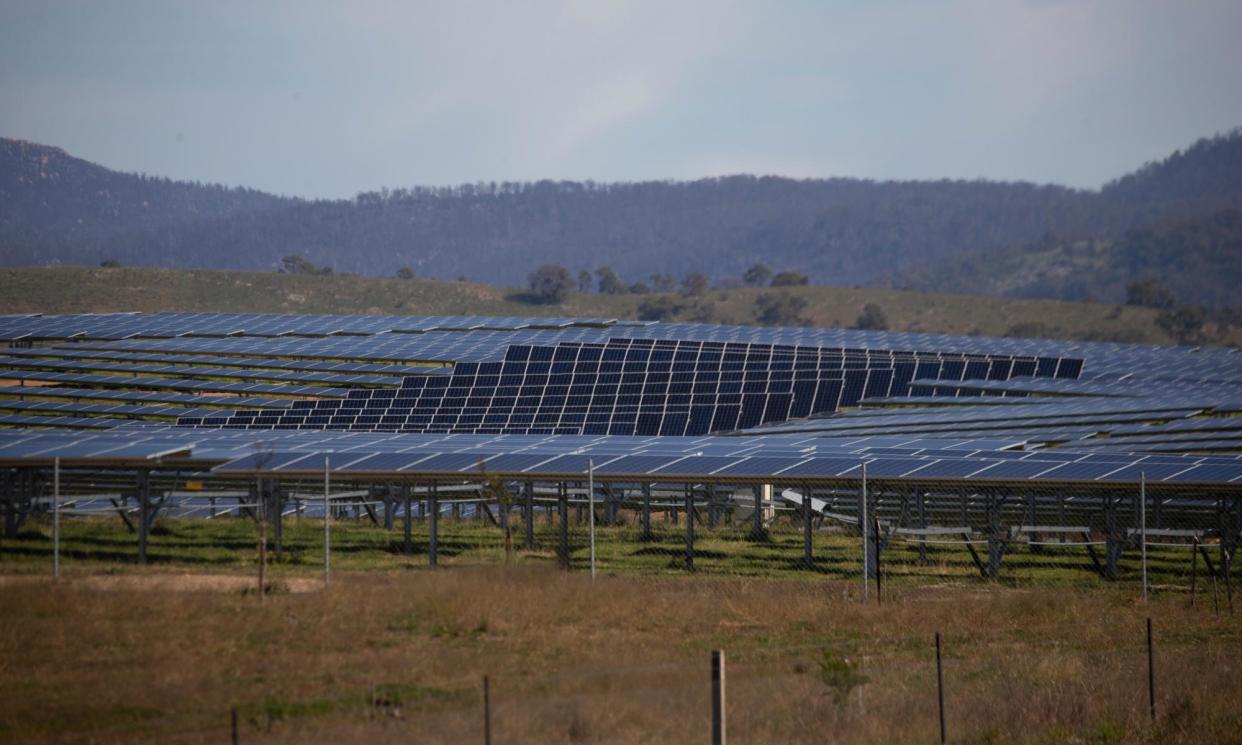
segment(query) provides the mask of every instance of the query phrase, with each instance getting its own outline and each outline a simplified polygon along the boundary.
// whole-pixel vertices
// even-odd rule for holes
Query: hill
[[[1167,219],[1147,227],[1133,229],[1114,239],[1061,240],[1050,237],[1003,251],[970,252],[941,263],[906,272],[895,283],[910,288],[1009,296],[1121,302],[1126,296],[1126,284],[1152,278],[1173,292],[1176,298],[1187,303],[1237,309],[1242,302],[1238,288],[1242,286],[1242,209],[1228,208],[1200,217]]]
[[[526,303],[519,291],[467,282],[383,279],[336,275],[328,276],[137,268],[61,268],[0,269],[0,313],[143,311],[213,311],[303,313],[550,315],[634,318],[656,306],[669,309],[663,320],[695,320],[742,324],[759,324],[760,296],[792,298],[796,319],[813,326],[852,326],[869,303],[881,308],[891,329],[939,333],[1107,340],[1170,344],[1174,339],[1157,323],[1161,313],[1151,308],[929,293],[896,290],[803,286],[778,291],[750,288],[714,290],[695,298],[672,294],[628,295],[571,294],[563,304],[546,305]],[[1207,343],[1242,343],[1242,330],[1207,328]]]
[[[97,241],[134,232],[200,220],[217,220],[243,212],[267,209],[294,201],[248,189],[172,181],[168,179],[116,172],[74,157],[61,149],[18,140],[0,138],[0,254],[9,265],[23,259],[35,264],[57,259],[73,243]]]
[[[977,181],[882,182],[851,179],[799,180],[771,177],[736,176],[695,181],[600,184],[588,182],[487,183],[440,188],[422,187],[359,194],[354,200],[301,202],[256,192],[117,173],[71,157],[57,149],[6,140],[0,148],[0,262],[8,265],[97,264],[105,260],[135,265],[270,271],[290,254],[338,271],[387,277],[406,265],[422,276],[512,284],[540,263],[555,262],[576,270],[610,265],[628,284],[658,274],[705,272],[718,282],[736,278],[755,263],[801,272],[820,284],[908,286],[921,289],[1114,299],[1116,286],[1135,276],[1126,251],[1105,251],[1092,262],[1074,264],[1072,287],[1063,287],[1055,271],[1029,278],[1031,247],[1115,246],[1136,231],[1151,230],[1156,242],[1173,239],[1163,226],[1242,207],[1242,131],[1201,141],[1093,192],[1050,185]],[[1225,243],[1203,243],[1200,260],[1176,269],[1185,294],[1230,303],[1213,268],[1234,262]],[[1167,261],[1140,262],[1142,272],[1160,272]],[[1167,257],[1177,250],[1167,242],[1149,249]],[[1059,254],[1041,262],[1062,265]]]

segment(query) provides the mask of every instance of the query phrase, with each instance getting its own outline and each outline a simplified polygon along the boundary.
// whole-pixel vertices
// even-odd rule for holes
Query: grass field
[[[230,712],[237,708],[243,742],[482,742],[481,677],[491,677],[495,743],[707,742],[710,649],[727,651],[729,732],[734,742],[933,742],[938,732],[933,633],[944,634],[946,705],[950,741],[984,743],[1236,742],[1242,719],[1236,680],[1242,661],[1242,626],[1204,597],[1191,609],[1185,593],[1166,589],[1145,605],[1131,583],[1106,584],[1072,564],[1025,565],[1012,582],[986,583],[971,577],[966,556],[942,551],[917,575],[911,549],[892,549],[884,605],[860,603],[857,575],[842,574],[858,545],[843,536],[817,535],[816,551],[828,571],[812,574],[795,569],[795,532],[778,530],[772,551],[790,561],[748,561],[751,545],[724,532],[700,534],[701,568],[693,575],[672,567],[681,547],[674,526],[662,527],[654,547],[631,541],[617,527],[600,530],[601,575],[558,570],[551,552],[520,552],[506,565],[499,530],[445,521],[442,569],[427,568],[424,530],[416,525],[414,555],[400,553],[401,534],[342,520],[334,525],[333,583],[322,588],[318,522],[289,520],[286,558],[269,568],[270,595],[255,593],[256,529],[249,520],[163,521],[153,537],[150,566],[133,563],[134,538],[112,520],[66,520],[63,580],[50,582],[47,525],[35,522],[0,551],[0,742],[227,742]],[[1148,721],[1144,617],[1156,626],[1157,723]],[[582,531],[574,526],[575,566],[587,565]]]
[[[561,305],[543,305],[524,302],[516,290],[464,282],[165,269],[60,267],[0,269],[0,313],[140,311],[204,311],[302,313],[553,315],[635,318],[640,304],[659,295],[623,295],[573,294]],[[1156,324],[1156,310],[1126,306],[827,286],[784,289],[807,302],[801,315],[815,326],[844,327],[853,325],[867,303],[880,304],[894,330],[1001,336],[1011,332],[1072,339],[1107,339],[1148,343],[1172,343],[1170,336]],[[770,289],[743,288],[711,291],[696,300],[667,295],[683,306],[676,320],[708,317],[718,323],[756,324],[756,298]],[[1231,330],[1217,336],[1214,343],[1242,343],[1242,330]]]

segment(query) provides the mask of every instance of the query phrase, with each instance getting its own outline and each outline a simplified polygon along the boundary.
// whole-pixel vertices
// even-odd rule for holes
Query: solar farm
[[[581,565],[583,508],[593,529],[629,525],[643,543],[676,525],[675,564],[696,570],[695,541],[740,532],[758,544],[789,527],[795,555],[775,562],[822,570],[817,539],[856,536],[861,573],[876,578],[886,548],[912,544],[925,564],[929,546],[957,545],[980,578],[1002,578],[1008,553],[1056,548],[1106,579],[1122,579],[1136,552],[1155,545],[1203,557],[1209,570],[1227,578],[1242,525],[1242,354],[1227,348],[1184,348],[840,330],[645,323],[596,318],[297,316],[209,313],[118,314],[2,317],[0,335],[10,347],[0,361],[0,465],[4,465],[5,534],[14,537],[26,518],[56,507],[67,515],[120,517],[137,534],[136,555],[145,562],[150,528],[159,516],[214,518],[264,514],[279,549],[285,516],[361,516],[389,529],[402,521],[408,550],[414,521],[427,534],[427,560],[437,564],[441,516],[478,519],[521,537],[524,549],[547,548],[566,566]],[[560,525],[558,534],[537,536],[536,525]]]
[[[0,316],[0,471],[5,530],[0,537],[0,661],[12,672],[0,705],[0,740],[205,741],[262,741],[462,742],[481,737],[479,676],[491,673],[484,714],[503,741],[586,742],[706,741],[707,648],[729,650],[730,727],[745,741],[930,741],[948,709],[950,740],[1025,731],[1037,742],[1193,742],[1205,732],[1236,732],[1237,627],[1232,622],[1234,558],[1242,527],[1242,356],[1235,350],[800,328],[761,328],[542,317],[295,316],[205,313]],[[1140,643],[1142,615],[1155,616],[1159,658]]]

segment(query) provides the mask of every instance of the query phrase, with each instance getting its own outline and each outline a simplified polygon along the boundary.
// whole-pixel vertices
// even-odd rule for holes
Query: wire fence
[[[588,478],[545,482],[503,480],[314,483],[271,479],[223,483],[207,493],[180,492],[172,482],[162,491],[122,490],[112,493],[55,494],[55,481],[30,490],[24,504],[8,489],[0,554],[39,554],[49,549],[59,570],[60,545],[44,546],[42,537],[58,542],[61,521],[84,520],[124,528],[135,540],[139,562],[161,553],[160,524],[234,524],[231,535],[245,534],[247,524],[264,527],[260,548],[271,547],[270,561],[330,566],[333,526],[339,531],[337,549],[356,554],[370,551],[436,566],[485,562],[545,561],[578,573],[669,573],[841,580],[864,600],[919,585],[972,582],[1131,586],[1136,595],[1175,591],[1233,606],[1234,558],[1242,531],[1242,501],[1236,493],[1159,485],[958,488],[894,481],[752,483],[600,482]],[[90,558],[70,545],[66,559]]]
[[[223,740],[229,734],[235,742],[287,741],[306,734],[381,743],[410,741],[434,743],[486,742],[725,742],[727,736],[743,742],[975,742],[1026,737],[1094,742],[1147,741],[1199,741],[1232,733],[1236,723],[1232,666],[1242,648],[1236,638],[1191,639],[1129,618],[1100,643],[1099,625],[1067,624],[1017,634],[992,629],[965,636],[923,634],[875,639],[839,639],[810,644],[756,647],[702,652],[697,658],[661,664],[596,666],[548,673],[462,676],[436,685],[382,682],[331,699],[296,702],[275,695],[219,713],[218,723],[181,732],[173,741]]]

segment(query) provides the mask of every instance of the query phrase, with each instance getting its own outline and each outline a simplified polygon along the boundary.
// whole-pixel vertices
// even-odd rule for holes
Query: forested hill
[[[996,258],[1037,244],[1087,240],[1110,242],[1167,220],[1194,219],[1242,203],[1242,134],[1234,133],[1202,142],[1117,180],[1099,192],[1044,185],[974,181],[879,182],[850,179],[804,180],[741,176],[693,181],[610,184],[555,182],[486,184],[373,192],[345,201],[292,201],[256,192],[119,174],[72,158],[55,149],[5,140],[0,151],[0,260],[10,265],[114,261],[125,264],[272,270],[291,253],[336,271],[388,276],[404,265],[423,276],[513,284],[538,265],[552,261],[574,270],[610,266],[627,281],[645,280],[655,273],[678,275],[699,271],[719,280],[737,277],[755,263],[805,273],[813,282],[838,285],[948,283],[935,269],[966,257]],[[985,261],[990,270],[1006,271],[1005,262]],[[998,281],[988,286],[1009,288],[1014,283]],[[974,292],[985,287],[952,287]]]
[[[18,140],[0,138],[0,246],[5,263],[44,263],[70,253],[80,253],[72,244],[168,225],[223,218],[242,211],[263,210],[294,202],[253,190],[173,181],[169,179],[117,172],[74,157],[61,149]]]

